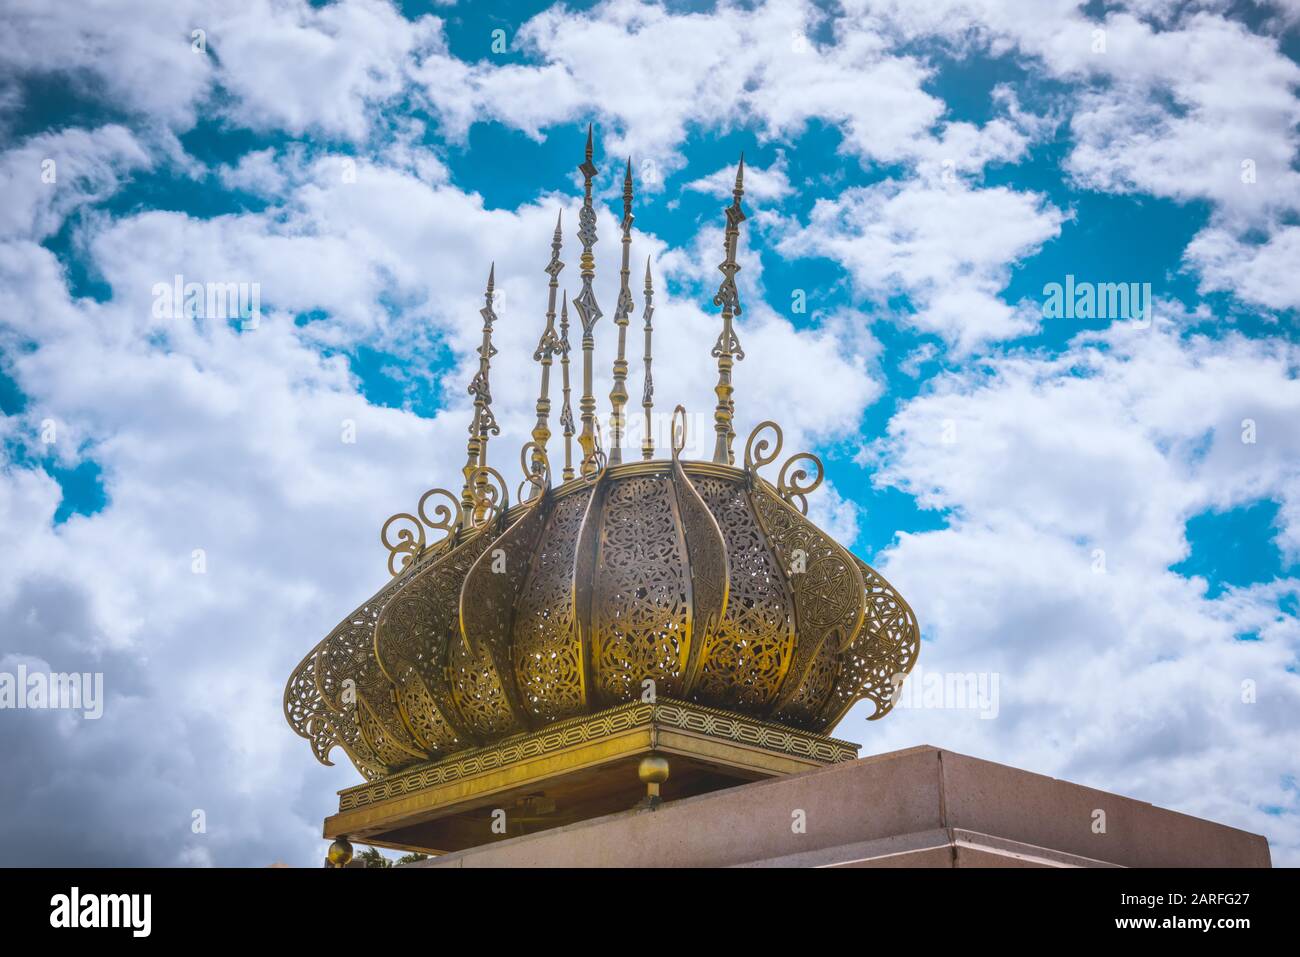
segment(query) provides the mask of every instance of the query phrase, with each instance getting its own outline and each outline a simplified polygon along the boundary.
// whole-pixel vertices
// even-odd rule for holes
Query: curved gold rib
[[[479,529],[409,579],[392,596],[381,611],[374,630],[375,656],[382,670],[395,687],[399,710],[413,736],[430,756],[442,756],[476,743],[462,717],[456,712],[450,691],[447,659],[450,642],[458,640],[460,588],[471,567],[494,538],[490,529]]]
[[[542,494],[506,529],[476,561],[465,578],[460,591],[459,616],[461,641],[453,643],[449,658],[452,671],[452,693],[457,706],[474,732],[487,736],[528,727],[527,713],[516,685],[511,649],[515,609],[549,510],[549,495]]]
[[[691,591],[690,626],[687,642],[687,652],[681,685],[681,695],[689,699],[696,683],[703,649],[712,638],[727,609],[730,581],[726,544],[717,521],[684,471],[679,458],[686,441],[686,420],[684,407],[678,405],[673,413],[672,482],[689,568]],[[677,427],[678,413],[682,416],[680,434]]]
[[[919,654],[920,632],[914,613],[908,604],[882,576],[855,556],[855,561],[865,582],[866,611],[863,626],[850,646],[841,657],[839,671],[822,719],[827,728],[837,724],[857,700],[869,699],[876,705],[868,720],[880,719],[894,706],[895,678],[910,673]]]
[[[590,489],[576,538],[576,553],[571,580],[568,585],[574,612],[575,636],[579,650],[584,707],[591,711],[600,697],[595,678],[594,652],[595,642],[593,622],[593,595],[592,584],[594,580],[606,489],[605,473],[602,468],[588,484]]]
[[[361,759],[349,747],[342,729],[351,729],[351,739],[359,738],[359,729],[349,721],[341,725],[325,705],[316,683],[315,664],[321,641],[295,668],[285,689],[284,700],[285,716],[294,731],[309,741],[314,755],[321,764],[333,766],[330,755],[335,746],[342,748],[366,779],[371,779],[383,773],[383,766]]]

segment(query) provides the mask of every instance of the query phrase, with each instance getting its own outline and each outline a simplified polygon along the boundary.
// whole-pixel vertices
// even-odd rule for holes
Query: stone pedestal
[[[1264,837],[1124,797],[929,746],[921,746],[667,802],[654,810],[630,810],[452,853],[412,866],[453,867],[623,867],[763,866],[902,867],[1270,867],[1269,848]]]

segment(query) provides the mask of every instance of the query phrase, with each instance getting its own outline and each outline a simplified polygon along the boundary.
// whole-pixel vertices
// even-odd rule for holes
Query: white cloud
[[[1300,261],[1300,226],[1277,227],[1263,242],[1250,242],[1221,227],[1210,227],[1198,234],[1187,247],[1185,259],[1200,272],[1200,291],[1228,291],[1243,300],[1277,310],[1300,308],[1300,277],[1294,265]]]
[[[949,185],[888,181],[870,187],[848,189],[836,200],[818,200],[806,225],[789,231],[778,243],[778,250],[793,256],[826,256],[844,265],[859,293],[881,301],[896,295],[909,295],[916,311],[905,319],[922,331],[939,334],[962,353],[983,343],[1016,337],[1033,331],[1040,319],[1033,306],[1011,306],[1000,297],[1013,265],[1059,234],[1064,215],[1039,195],[1001,187],[974,189],[955,177]]]
[[[21,237],[42,240],[57,232],[68,215],[78,207],[97,202],[112,194],[132,171],[151,166],[153,161],[142,144],[123,126],[107,125],[94,130],[72,129],[37,135],[0,155],[0,187],[8,199],[0,208],[0,238]]]
[[[422,53],[445,48],[439,20],[428,15],[411,22],[385,0],[345,0],[319,7],[302,3],[274,3],[258,0],[216,17],[210,39],[222,65],[220,83],[237,98],[228,111],[234,120],[248,127],[282,129],[297,135],[309,130],[353,140],[366,140],[375,119],[374,109],[397,97],[408,84],[408,70]]]
[[[1300,680],[1289,670],[1300,647],[1300,620],[1278,608],[1283,596],[1300,592],[1300,580],[1277,581],[1206,598],[1204,581],[1168,571],[1188,555],[1184,524],[1192,515],[1274,497],[1295,511],[1300,439],[1289,425],[1300,411],[1300,389],[1291,374],[1300,353],[1280,341],[1179,339],[1174,324],[1150,330],[1127,327],[1078,339],[1055,360],[1022,354],[991,361],[988,370],[947,374],[896,413],[886,437],[864,458],[881,464],[878,481],[911,491],[924,506],[949,510],[946,529],[900,536],[881,568],[914,604],[927,638],[921,666],[931,671],[999,673],[1001,707],[997,720],[981,720],[972,711],[904,710],[861,733],[873,750],[924,740],[1134,796],[1269,835],[1277,863],[1300,861],[1300,818],[1283,776],[1293,774],[1300,741],[1290,716],[1300,704]],[[1257,443],[1243,443],[1241,422],[1249,417],[1257,422]],[[1258,704],[1242,703],[1242,682],[1249,679],[1258,687]],[[1263,811],[1269,805],[1288,809],[1280,816]]]
[[[32,75],[64,74],[85,96],[102,96],[118,108],[159,123],[186,129],[195,122],[197,106],[208,92],[216,68],[208,55],[193,50],[192,31],[211,21],[200,0],[129,0],[111,5],[95,4],[74,6],[46,3],[41,0],[12,0],[6,4],[6,16],[0,23],[0,60],[11,72]]]
[[[787,175],[787,165],[784,153],[779,151],[777,160],[767,168],[755,167],[751,164],[746,164],[743,183],[746,199],[750,201],[780,201],[794,192]],[[703,193],[717,197],[725,197],[733,190],[736,176],[736,166],[722,168],[682,186],[683,190]]]

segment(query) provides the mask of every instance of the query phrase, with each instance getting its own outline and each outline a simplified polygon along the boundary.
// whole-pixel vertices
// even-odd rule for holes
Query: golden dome
[[[368,780],[632,701],[677,700],[820,734],[835,725],[857,700],[871,700],[876,719],[890,710],[894,677],[911,671],[920,637],[912,610],[884,579],[807,519],[805,496],[822,482],[822,463],[808,453],[791,457],[771,482],[759,472],[781,455],[781,431],[770,421],[759,426],[746,443],[742,468],[732,464],[730,364],[744,357],[730,320],[740,311],[734,280],[741,178],[729,210],[724,281],[715,302],[723,307],[723,332],[713,350],[719,361],[716,460],[684,462],[685,412],[674,412],[672,456],[620,462],[626,393],[623,336],[632,302],[627,286],[631,191],[630,166],[624,192],[623,290],[614,320],[620,332],[609,459],[601,453],[588,367],[582,399],[581,465],[572,470],[573,421],[569,403],[567,310],[557,336],[554,326],[560,233],[553,240],[548,323],[537,352],[543,375],[536,430],[520,456],[525,478],[513,508],[503,476],[485,464],[487,441],[496,431],[488,385],[493,315],[490,277],[478,374],[469,392],[476,398],[462,495],[439,490],[426,492],[415,513],[396,514],[383,528],[393,581],[341,622],[296,668],[285,691],[285,717],[326,765],[332,748],[341,746]],[[564,392],[565,481],[553,488],[547,454],[550,366],[556,353],[562,360]],[[601,317],[590,291],[595,220],[590,211],[591,139],[586,160],[587,194],[580,225],[583,291],[573,302],[584,324],[584,358],[589,358],[590,327]],[[648,420],[653,392],[649,379],[651,293],[647,271],[645,409]]]

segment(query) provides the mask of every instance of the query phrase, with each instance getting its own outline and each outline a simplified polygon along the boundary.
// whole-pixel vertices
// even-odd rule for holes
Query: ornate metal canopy
[[[595,422],[591,369],[593,330],[601,314],[592,292],[596,219],[592,207],[592,140],[589,132],[583,165],[581,291],[573,301],[582,322],[584,358],[580,468],[572,471],[574,426],[569,400],[567,299],[555,328],[562,234],[558,219],[552,243],[545,323],[535,355],[541,376],[536,426],[519,456],[522,474],[513,506],[506,478],[486,461],[488,438],[499,433],[490,406],[494,270],[489,276],[466,465],[460,495],[438,488],[424,494],[413,513],[397,513],[381,529],[393,581],[345,618],[294,670],[283,698],[287,720],[324,764],[339,746],[369,781],[409,780],[417,767],[431,767],[513,741],[634,703],[668,701],[701,726],[717,727],[717,713],[770,730],[750,735],[784,741],[785,754],[851,756],[847,746],[823,737],[859,699],[873,702],[875,719],[890,711],[894,678],[911,670],[920,644],[917,623],[908,605],[881,576],[807,519],[807,496],[822,483],[822,462],[809,453],[791,456],[770,479],[761,473],[782,455],[781,430],[764,421],[747,440],[742,466],[734,465],[732,364],[743,356],[732,321],[741,311],[735,280],[743,184],[743,158],[727,218],[724,278],[714,303],[721,307],[722,330],[711,352],[720,364],[713,461],[684,461],[686,411],[675,409],[671,454],[657,459],[648,436],[639,462],[603,455]],[[624,176],[621,272],[611,425],[615,451],[621,443],[626,387],[625,332],[634,305],[628,280],[633,198],[630,160]],[[564,479],[554,487],[549,462],[549,370],[558,352],[563,372]],[[651,279],[646,263],[644,413],[651,415]]]

